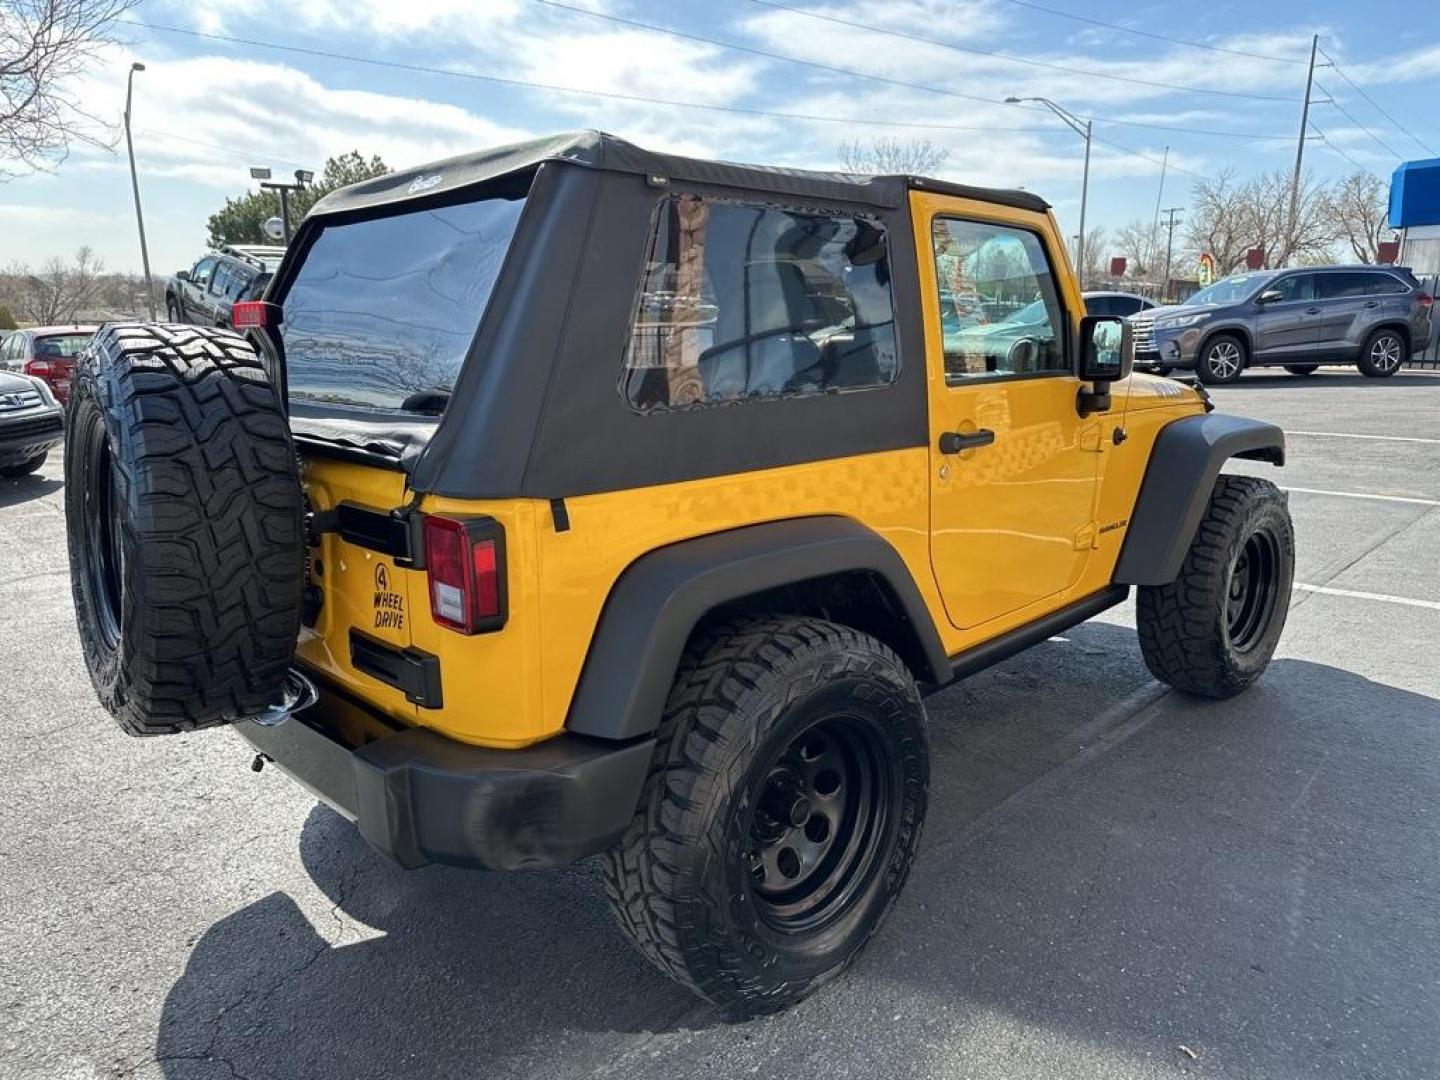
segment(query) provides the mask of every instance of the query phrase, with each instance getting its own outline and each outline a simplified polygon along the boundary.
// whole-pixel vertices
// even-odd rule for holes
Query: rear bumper
[[[632,819],[655,745],[649,738],[622,743],[564,734],[523,750],[496,750],[465,745],[422,727],[391,733],[354,748],[326,724],[327,695],[317,704],[272,727],[245,720],[234,728],[248,743],[307,788],[355,822],[362,836],[379,851],[407,869],[434,863],[498,870],[541,868],[568,863],[603,850],[617,842]]]

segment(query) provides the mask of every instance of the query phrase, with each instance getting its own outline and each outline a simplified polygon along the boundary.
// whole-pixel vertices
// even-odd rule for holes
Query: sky
[[[248,166],[270,166],[281,178],[354,148],[403,168],[488,146],[578,128],[600,128],[653,149],[769,164],[835,169],[839,144],[857,138],[926,138],[950,151],[939,175],[965,183],[1025,187],[1050,199],[1068,235],[1077,230],[1084,142],[1041,104],[1003,105],[1004,97],[1046,97],[1094,124],[1087,225],[1110,229],[1153,217],[1156,205],[1185,207],[1193,181],[1231,168],[1239,175],[1293,167],[1311,36],[1319,33],[1322,53],[1304,162],[1322,180],[1364,168],[1387,178],[1401,160],[1436,156],[1440,148],[1440,17],[1424,18],[1425,4],[1402,2],[1164,3],[1058,0],[313,0],[142,0],[72,92],[88,111],[119,125],[129,65],[138,59],[132,128],[153,273],[163,278],[204,252],[207,215],[249,186]],[[123,140],[111,151],[80,146],[50,172],[0,182],[0,263],[38,263],[89,244],[112,270],[139,271],[140,255]]]

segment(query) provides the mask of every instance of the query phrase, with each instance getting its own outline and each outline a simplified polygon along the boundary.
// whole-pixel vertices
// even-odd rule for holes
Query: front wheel
[[[1229,334],[1219,334],[1205,344],[1197,360],[1196,369],[1200,381],[1208,385],[1221,385],[1233,383],[1238,380],[1245,365],[1245,347],[1239,338]]]
[[[765,617],[719,624],[700,634],[687,651],[668,701],[651,769],[634,819],[622,842],[604,857],[605,888],[620,924],[645,956],[673,978],[737,1018],[773,1012],[804,996],[845,969],[879,927],[907,878],[926,810],[929,762],[921,699],[912,677],[895,653],[876,640],[849,628],[809,617]]]
[[[1399,369],[1406,355],[1405,339],[1398,331],[1390,329],[1380,329],[1371,334],[1363,348],[1358,365],[1362,374],[1371,378],[1387,378],[1393,376]]]
[[[1137,622],[1142,653],[1149,670],[1160,680],[1187,693],[1217,699],[1231,697],[1248,687],[1264,670],[1273,655],[1287,617],[1294,575],[1294,536],[1285,496],[1270,482],[1250,477],[1220,476],[1177,579],[1167,585],[1140,587],[1137,598]]]

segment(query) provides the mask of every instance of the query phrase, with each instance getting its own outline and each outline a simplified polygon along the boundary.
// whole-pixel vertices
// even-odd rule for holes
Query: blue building
[[[1388,225],[1400,233],[1401,245],[1398,262],[1409,267],[1418,275],[1440,275],[1440,158],[1405,162],[1395,170],[1391,179]]]

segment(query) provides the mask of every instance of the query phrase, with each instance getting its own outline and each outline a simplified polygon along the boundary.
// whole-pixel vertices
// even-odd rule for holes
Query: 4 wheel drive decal
[[[374,629],[387,629],[404,630],[404,600],[401,594],[390,589],[389,572],[385,563],[376,563],[374,578]]]

